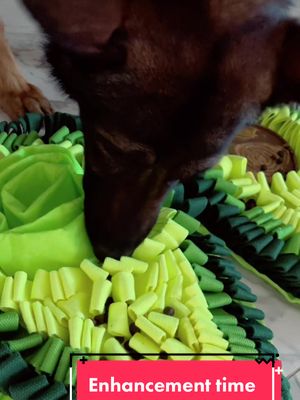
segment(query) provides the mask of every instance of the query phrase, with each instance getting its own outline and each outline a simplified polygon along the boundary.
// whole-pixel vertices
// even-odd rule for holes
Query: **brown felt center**
[[[275,133],[265,128],[258,126],[251,126],[240,133],[231,145],[229,153],[247,157],[248,161],[248,170],[255,173],[262,171],[265,173],[268,180],[270,182],[274,173],[279,172],[285,175],[292,170],[298,170],[297,165],[293,150],[291,148],[287,142]]]

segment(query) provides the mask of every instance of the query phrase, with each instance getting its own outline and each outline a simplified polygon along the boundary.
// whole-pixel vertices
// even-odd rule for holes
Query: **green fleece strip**
[[[49,384],[48,380],[47,380],[46,376],[42,375],[41,375],[17,384],[12,384],[9,388],[9,393],[12,397],[15,400],[29,400],[37,393],[48,386]]]
[[[262,208],[258,207],[255,207],[251,209],[244,212],[243,213],[242,215],[246,217],[250,220],[254,219],[263,214],[264,214],[264,210]]]
[[[256,228],[248,231],[242,234],[242,237],[247,246],[250,244],[246,242],[249,242],[259,240],[259,239],[264,237],[265,233],[263,228],[257,227]],[[270,239],[266,239],[270,242],[271,241]],[[254,246],[256,245],[256,242],[255,241]],[[252,248],[255,249],[255,247]],[[251,249],[250,250],[251,252]]]
[[[250,348],[255,349],[256,347],[256,346],[255,342],[247,338],[242,337],[238,336],[231,336],[229,339],[230,347],[229,345],[230,349],[232,346],[241,346]]]
[[[237,337],[246,338],[247,335],[245,329],[241,327],[234,324],[235,325],[225,324],[219,324],[218,326],[219,328],[224,334],[227,339],[229,339],[232,337]]]
[[[213,255],[224,256],[226,257],[231,255],[231,249],[230,251],[227,247],[221,246],[217,244],[213,245],[214,244],[207,244],[203,246],[206,253],[210,255],[213,254]]]
[[[172,188],[171,190],[169,190],[164,199],[162,205],[164,207],[170,207],[172,206],[175,192]]]
[[[276,229],[282,226],[282,221],[278,219],[279,220],[273,219],[261,225],[264,229],[266,233],[272,232],[272,234],[278,230]]]
[[[245,329],[248,335],[246,335],[252,339],[267,340],[272,340],[273,338],[273,333],[270,329],[258,322],[254,320],[246,320],[243,322],[239,321],[240,325]]]
[[[241,318],[249,319],[262,320],[266,317],[263,311],[258,309],[241,304],[237,302],[233,302],[232,304],[227,307],[226,308],[227,311]]]
[[[52,337],[48,340],[50,340],[50,345],[47,351],[45,358],[42,363],[39,369],[42,373],[43,372],[47,373],[51,375],[53,374],[55,369],[62,354],[64,347],[64,343],[61,339],[54,337]]]
[[[1,343],[0,346],[0,361],[8,356],[12,353],[9,347],[6,343]]]
[[[233,301],[232,300],[231,296],[226,293],[218,293],[214,294],[209,293],[205,294],[205,296],[208,304],[208,308],[212,311],[212,309],[220,307],[222,307],[231,303]]]
[[[210,270],[214,272],[220,276],[226,276],[235,278],[240,279],[242,276],[239,271],[236,270],[233,262],[229,260],[224,259],[217,257],[211,257],[206,265]]]
[[[240,211],[238,207],[229,205],[219,204],[218,205],[212,208],[212,211],[216,213],[216,217],[217,221],[227,218],[235,216],[238,216],[240,213]]]
[[[294,226],[290,225],[285,225],[287,226],[282,225],[273,232],[274,235],[279,239],[285,240],[293,233],[295,229]]]
[[[235,185],[229,181],[222,178],[218,178],[220,179],[217,179],[214,188],[214,190],[218,192],[223,192],[233,196],[236,194],[238,189],[236,185]]]
[[[264,225],[264,224],[273,220],[273,214],[271,213],[263,213],[265,214],[260,214],[259,216],[252,219],[252,221],[256,223],[258,225]]]
[[[300,281],[300,263],[297,263],[292,269],[286,273],[285,277],[284,277],[287,282],[291,282],[295,283],[295,286],[298,287],[299,287]],[[298,286],[297,284],[298,281]]]
[[[235,326],[239,323],[238,322],[237,318],[233,315],[225,311],[224,309],[220,308],[215,308],[217,309],[212,309],[211,311],[213,315],[213,319],[215,323],[219,326],[220,325],[231,325]]]
[[[240,212],[244,211],[246,207],[244,202],[236,198],[229,194],[228,194],[224,202],[226,204],[238,207],[240,210]]]
[[[19,315],[18,313],[14,311],[9,311],[11,312],[0,313],[0,333],[4,332],[8,332],[17,331],[19,326]]]
[[[51,344],[51,340],[49,338],[46,343],[36,352],[30,360],[29,362],[38,372],[40,368],[48,352],[49,348]]]
[[[236,345],[232,344],[234,345],[230,345],[230,351],[233,353],[247,353],[258,354],[258,352],[255,348],[247,346],[240,345]],[[244,355],[243,357],[239,359],[245,359]],[[235,359],[237,359],[236,356]]]
[[[183,206],[186,213],[187,213],[192,217],[198,217],[206,208],[208,204],[208,199],[205,197],[196,197],[198,198],[194,198],[186,200]]]
[[[8,150],[11,152],[13,151],[13,147],[12,149],[13,144],[17,137],[17,134],[16,133],[12,133],[10,134],[9,134],[7,138],[4,142],[3,144],[7,149]]]
[[[293,400],[290,392],[291,388],[288,379],[286,377],[282,376],[282,400]]]
[[[296,233],[298,234],[293,235],[286,243],[282,252],[288,254],[294,254],[299,255],[300,251],[300,233]]]
[[[256,224],[252,222],[248,222],[248,223],[240,225],[236,227],[234,227],[233,231],[240,235],[244,235],[248,233],[249,232],[257,231],[259,232],[258,235],[254,236],[254,235],[252,236],[256,237],[264,233],[264,232],[263,228],[259,228]]]
[[[184,201],[184,194],[185,192],[184,185],[180,183],[175,186],[174,191],[173,204],[171,205],[175,208],[181,208],[182,205]]]
[[[24,146],[28,146],[32,145],[32,144],[35,140],[39,138],[39,136],[37,132],[36,131],[32,131],[28,134],[27,134],[25,139],[23,143]]]
[[[0,400],[12,400],[11,397],[0,392]]]
[[[206,277],[212,279],[217,279],[215,274],[210,270],[204,267],[194,263],[193,262],[192,266],[198,278]]]
[[[194,233],[198,230],[200,226],[200,222],[196,220],[196,219],[181,211],[178,211],[175,217],[174,216],[174,221],[176,222],[185,228],[189,231],[189,234],[193,234]]]
[[[214,245],[218,245],[221,246],[226,247],[226,242],[222,239],[217,236],[213,235],[214,234],[211,234],[207,235],[201,236],[201,240],[208,244]]]
[[[295,265],[299,263],[299,257],[293,254],[280,254],[277,259],[277,260],[271,263],[270,264],[270,270],[271,270],[275,273],[279,273],[284,274],[291,270]]]
[[[53,135],[51,137],[49,141],[50,144],[58,144],[64,141],[66,137],[70,134],[68,127],[64,126],[63,126]]]
[[[20,134],[16,139],[13,144],[12,147],[13,151],[15,151],[21,147],[27,136],[26,134]]]
[[[12,340],[8,341],[7,343],[12,351],[19,352],[21,352],[38,346],[42,344],[44,340],[43,335],[36,333],[30,335],[20,339]]]
[[[291,303],[300,305],[300,298],[298,298],[289,293],[283,289],[277,284],[267,276],[259,272],[251,265],[247,262],[241,257],[236,254],[233,253],[233,258],[237,261],[239,265],[248,270],[267,283],[271,286],[282,295],[285,299]]]
[[[212,179],[216,180],[220,178],[223,178],[223,172],[222,168],[217,166],[217,167],[212,168],[204,172],[203,175],[204,179]]]
[[[57,382],[55,382],[49,386],[44,390],[43,391],[38,393],[34,396],[29,399],[32,400],[62,400],[68,398],[69,398],[69,396],[67,397],[68,392],[64,384]],[[75,396],[71,397],[75,400]]]
[[[190,240],[185,240],[181,245],[180,247],[186,257],[190,263],[195,263],[201,265],[205,265],[208,260],[208,256],[200,249]]]
[[[1,370],[0,379],[0,389],[6,389],[9,385],[14,383],[27,369],[27,364],[24,360],[19,353],[12,353],[9,357],[0,362],[0,372]]]
[[[260,353],[272,353],[277,354],[278,352],[275,346],[271,343],[267,341],[257,341],[256,343],[256,347]]]
[[[196,192],[199,194],[203,194],[212,189],[216,183],[216,181],[212,179],[196,179],[195,182],[196,188]]]
[[[208,277],[204,275],[200,276],[200,278],[198,274],[199,281],[199,285],[202,290],[202,291],[213,292],[219,293],[223,291],[224,287],[223,283],[214,278],[214,279]]]
[[[77,377],[77,365],[78,361],[83,357],[79,355],[77,356],[73,356],[72,359],[72,386],[74,386],[76,385]],[[64,384],[67,386],[69,386],[70,378],[70,368],[69,368],[65,378]],[[87,359],[90,357],[86,357]]]
[[[269,261],[274,261],[277,259],[281,252],[285,244],[286,243],[282,240],[277,239],[273,239],[272,242],[271,242],[261,251],[260,256]]]
[[[227,222],[231,229],[233,229],[243,225],[249,223],[249,219],[243,216],[237,216],[239,217],[234,217],[228,218]]]
[[[27,126],[27,130],[28,132],[35,131],[39,131],[41,127],[43,121],[43,117],[41,114],[35,113],[27,113],[24,118],[26,122]]]
[[[69,370],[70,356],[72,352],[72,351],[71,347],[65,347],[63,352],[60,358],[54,377],[54,380],[58,382],[64,382],[65,379],[68,371]]]
[[[225,200],[226,196],[226,193],[222,192],[214,192],[208,199],[210,206],[218,205],[216,204],[220,203]]]
[[[68,135],[67,135],[65,139],[71,141],[71,142],[73,145],[78,143],[78,140],[82,139],[84,136],[83,132],[81,131],[75,131],[73,132]]]

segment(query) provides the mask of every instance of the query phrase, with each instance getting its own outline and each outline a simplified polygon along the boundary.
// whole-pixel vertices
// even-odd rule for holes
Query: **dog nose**
[[[134,250],[145,238],[155,224],[163,196],[159,194],[151,198],[151,193],[146,187],[133,183],[129,186],[127,179],[125,184],[119,179],[114,183],[97,179],[91,174],[86,173],[84,178],[85,196],[85,226],[93,247],[95,255],[101,260],[108,256],[115,258],[126,255],[130,255]]]
[[[125,255],[130,255],[134,250],[148,235],[156,221],[163,198],[170,185],[163,175],[155,169],[147,167],[133,168],[126,165],[116,173],[103,172],[105,166],[101,165],[101,174],[97,169],[102,159],[93,158],[87,153],[83,183],[85,195],[84,206],[85,226],[96,256],[101,260],[108,256],[116,258]]]
[[[107,257],[118,259],[123,256],[129,256],[133,251],[135,246],[127,245],[118,246],[114,245],[103,245],[103,243],[96,243],[98,244],[94,244],[94,252],[99,261],[103,261]]]

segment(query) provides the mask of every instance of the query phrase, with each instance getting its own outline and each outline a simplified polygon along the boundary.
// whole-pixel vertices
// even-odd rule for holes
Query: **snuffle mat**
[[[264,325],[264,313],[255,306],[256,296],[244,282],[236,267],[237,263],[253,271],[273,286],[290,302],[300,303],[300,173],[296,170],[268,173],[266,166],[259,172],[247,169],[247,158],[242,155],[226,155],[217,166],[197,176],[192,182],[178,185],[167,195],[156,224],[146,239],[138,246],[130,257],[107,258],[101,266],[94,256],[84,228],[82,179],[84,164],[84,141],[80,119],[70,115],[57,113],[50,117],[30,113],[13,123],[0,122],[0,399],[20,399],[59,400],[68,398],[70,353],[122,353],[125,360],[142,359],[141,354],[154,353],[149,359],[221,359],[232,360],[257,358],[262,353],[278,354],[272,342],[273,332]],[[259,124],[275,132],[295,152],[295,166],[300,158],[300,114],[297,108],[284,106],[266,110]],[[283,378],[282,399],[291,399],[288,381]],[[213,353],[215,357],[193,356],[193,353]],[[71,379],[75,398],[76,373]],[[190,353],[190,356],[171,356],[172,353]]]

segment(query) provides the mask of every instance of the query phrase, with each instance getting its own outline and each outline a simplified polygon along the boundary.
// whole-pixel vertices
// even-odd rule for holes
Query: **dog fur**
[[[79,103],[86,139],[86,167],[84,181],[86,226],[96,254],[100,258],[106,255],[117,256],[131,251],[153,227],[163,197],[172,184],[180,179],[186,179],[213,165],[224,152],[237,132],[256,119],[263,107],[282,101],[298,101],[300,92],[300,56],[298,51],[300,35],[298,22],[299,0],[103,0],[23,0],[25,4],[48,34],[47,54],[55,75],[69,94]]]

